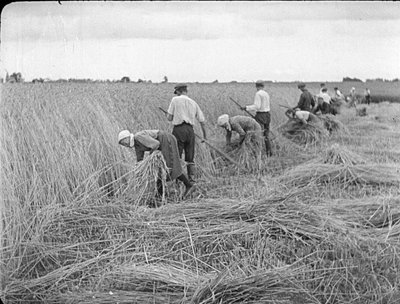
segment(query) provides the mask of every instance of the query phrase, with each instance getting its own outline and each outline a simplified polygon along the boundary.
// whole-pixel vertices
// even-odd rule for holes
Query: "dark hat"
[[[174,93],[175,95],[177,91],[179,91],[184,88],[186,89],[187,87],[187,85],[183,83],[178,83],[180,84],[175,85],[174,89]]]
[[[299,83],[298,86],[299,89],[304,88],[305,88],[306,85],[303,83]]]
[[[256,86],[259,86],[264,87],[264,81],[262,80],[257,80],[256,82]]]

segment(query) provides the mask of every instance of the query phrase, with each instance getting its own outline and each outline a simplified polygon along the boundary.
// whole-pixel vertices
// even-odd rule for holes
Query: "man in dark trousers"
[[[254,98],[254,104],[242,107],[242,110],[256,112],[255,119],[260,125],[263,130],[266,152],[267,156],[272,156],[272,151],[271,144],[269,138],[270,120],[271,122],[270,109],[270,98],[268,93],[264,89],[264,81],[258,80],[255,85],[257,91]]]
[[[187,84],[179,84],[174,87],[174,92],[177,96],[173,97],[170,103],[167,113],[167,118],[174,125],[172,133],[176,138],[177,140],[180,158],[182,154],[185,150],[185,159],[187,166],[187,173],[190,181],[194,183],[195,169],[194,159],[195,151],[195,135],[193,127],[196,119],[199,122],[202,129],[204,141],[207,139],[205,127],[205,118],[203,113],[197,103],[192,99],[187,96]]]
[[[315,102],[313,97],[311,93],[306,89],[306,85],[304,83],[300,83],[299,85],[298,83],[298,87],[302,92],[299,101],[296,107],[293,108],[298,108],[303,111],[307,111],[311,112],[312,110],[315,106]]]

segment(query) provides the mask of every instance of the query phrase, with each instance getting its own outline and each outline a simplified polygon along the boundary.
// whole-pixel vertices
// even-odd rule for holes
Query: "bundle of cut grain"
[[[324,125],[325,129],[327,129],[330,134],[335,133],[337,133],[341,135],[345,135],[349,134],[349,132],[347,128],[342,122],[337,119],[332,115],[328,114],[324,115],[319,116]]]
[[[143,160],[135,165],[132,171],[129,172],[129,179],[125,189],[120,193],[129,199],[134,205],[141,205],[145,203],[148,198],[153,197],[158,194],[158,187],[161,186],[163,190],[162,201],[165,202],[165,192],[168,169],[161,151],[155,151]]]
[[[313,123],[311,122],[307,124],[303,124],[300,120],[291,119],[277,129],[282,133],[282,135],[289,139],[298,144],[307,146],[317,144],[327,139],[329,133],[324,127],[322,123]]]
[[[321,162],[325,164],[336,164],[351,165],[364,164],[367,162],[364,158],[342,146],[340,146],[337,144],[333,144],[331,147],[326,150],[324,154],[321,158]]]
[[[244,168],[250,171],[256,171],[260,170],[261,166],[261,151],[263,147],[262,145],[261,136],[258,134],[250,133],[252,134],[247,133],[242,143],[237,142],[232,145],[230,150],[229,155],[234,159]]]
[[[374,185],[372,186],[385,185],[400,185],[400,167],[395,164],[388,164],[384,165],[380,164],[370,164],[348,165],[341,164],[337,165],[333,164],[323,164],[312,162],[308,162],[287,171],[279,180],[283,183],[302,187],[314,183],[318,185],[329,184],[340,184],[345,186],[353,184]]]
[[[341,113],[341,109],[343,105],[346,105],[346,101],[343,99],[334,99],[333,104],[332,102],[331,106],[333,110],[336,114],[340,114]]]
[[[367,116],[367,111],[366,107],[364,107],[356,109],[356,116]]]

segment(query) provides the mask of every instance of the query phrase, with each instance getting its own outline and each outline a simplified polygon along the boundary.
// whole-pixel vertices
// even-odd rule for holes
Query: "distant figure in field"
[[[300,120],[303,124],[313,123],[317,124],[321,122],[319,118],[315,115],[314,114],[307,111],[300,110],[299,108],[294,108],[296,109],[288,109],[285,113],[286,116],[290,119],[296,119]]]
[[[317,95],[317,97],[318,101],[317,106],[313,111],[313,113],[317,113],[319,111],[323,114],[331,114],[336,115],[336,112],[332,104],[333,104],[332,99],[328,93],[327,94],[327,89],[328,88],[324,87],[319,95]]]
[[[356,91],[356,90],[353,86],[350,91],[350,98],[351,102],[355,105],[357,104]]]
[[[272,156],[272,149],[271,144],[269,138],[269,133],[271,117],[270,114],[270,97],[268,93],[264,89],[264,83],[262,80],[258,80],[255,85],[257,91],[254,98],[254,104],[242,107],[241,109],[245,111],[256,111],[255,119],[260,125],[263,131],[265,145],[266,151],[267,156]]]
[[[184,150],[185,154],[185,160],[187,164],[187,173],[190,181],[194,183],[195,169],[194,157],[195,155],[195,135],[193,127],[196,119],[199,122],[203,133],[204,140],[207,139],[205,127],[205,118],[203,113],[197,103],[192,99],[187,96],[187,84],[179,84],[174,87],[174,92],[177,96],[173,97],[170,103],[167,113],[167,118],[174,125],[172,133],[176,138],[180,157],[181,157]]]
[[[371,94],[369,89],[367,88],[366,87],[364,94],[366,103],[369,105],[371,101]]]
[[[179,180],[183,182],[186,188],[183,197],[187,196],[193,189],[193,185],[183,173],[182,165],[180,160],[176,138],[171,133],[159,130],[144,130],[133,134],[128,130],[122,130],[118,136],[118,142],[119,144],[128,148],[134,148],[136,153],[136,158],[138,162],[142,161],[146,151],[152,153],[156,150],[160,150],[163,156],[169,171],[167,175],[167,180]],[[158,195],[162,196],[162,183],[161,179],[157,179],[157,187]]]
[[[299,88],[302,92],[300,96],[299,101],[296,107],[294,108],[298,108],[303,111],[307,111],[311,112],[312,110],[315,106],[315,102],[313,97],[311,93],[306,89],[306,85],[304,83],[300,83],[299,85],[298,83],[298,90]]]
[[[324,83],[320,83],[320,90],[319,94],[321,94],[323,89],[326,88],[326,84]]]
[[[246,135],[251,136],[251,140],[259,146],[257,147],[261,147],[261,138],[262,130],[260,124],[256,122],[253,118],[248,117],[239,115],[231,117],[227,114],[222,114],[224,115],[219,116],[217,122],[218,125],[226,130],[226,145],[230,145],[231,143],[232,132],[234,131],[239,134],[239,143],[242,144],[246,136]]]
[[[335,101],[339,101],[340,100],[345,101],[345,97],[337,87],[334,88],[335,95],[334,97]]]

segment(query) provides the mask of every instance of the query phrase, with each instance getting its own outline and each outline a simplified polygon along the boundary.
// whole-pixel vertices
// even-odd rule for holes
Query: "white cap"
[[[127,137],[131,137],[131,133],[127,130],[122,130],[124,131],[119,132],[118,137],[118,143],[120,143],[120,141]]]
[[[220,116],[219,115],[217,122],[218,126],[223,126],[227,123],[229,122],[229,116],[228,114],[224,114]]]
[[[218,126],[225,127],[230,131],[231,131],[231,127],[229,123],[229,116],[228,114],[224,114],[220,116],[219,115],[217,122]]]

